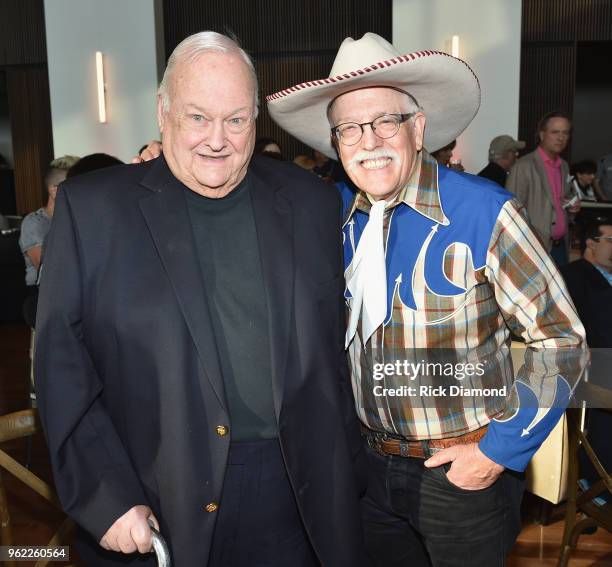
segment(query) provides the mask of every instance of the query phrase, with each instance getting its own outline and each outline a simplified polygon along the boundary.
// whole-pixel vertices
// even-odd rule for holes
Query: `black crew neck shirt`
[[[218,199],[205,198],[184,186],[184,192],[209,305],[219,354],[230,418],[231,441],[244,441],[275,438],[278,434],[273,402],[267,304],[256,228],[250,192],[252,182],[247,174],[244,180],[225,197]]]

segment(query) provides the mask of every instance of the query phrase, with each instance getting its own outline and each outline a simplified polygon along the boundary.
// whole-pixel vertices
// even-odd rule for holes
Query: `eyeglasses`
[[[598,237],[594,237],[591,239],[598,241],[603,240],[608,242],[612,242],[612,236],[596,236]]]
[[[396,135],[399,130],[401,124],[407,121],[414,116],[414,112],[407,114],[385,114],[376,118],[372,122],[361,123],[349,122],[338,125],[331,129],[332,135],[340,142],[345,145],[350,146],[357,144],[361,139],[364,131],[364,126],[369,125],[376,136],[382,139],[387,139]]]

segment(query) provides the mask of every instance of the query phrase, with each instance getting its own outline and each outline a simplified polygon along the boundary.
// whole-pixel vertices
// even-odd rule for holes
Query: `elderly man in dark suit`
[[[334,189],[293,165],[263,158],[252,159],[258,102],[256,78],[251,60],[232,40],[210,31],[188,37],[172,54],[159,93],[159,120],[165,155],[146,164],[114,167],[65,182],[59,193],[42,282],[35,366],[41,415],[49,446],[58,492],[66,510],[84,530],[80,551],[89,566],[152,564],[134,552],[149,552],[152,537],[147,522],[162,528],[177,566],[356,566],[363,562],[358,494],[363,488],[361,441],[354,412],[343,347],[342,257],[340,198]]]

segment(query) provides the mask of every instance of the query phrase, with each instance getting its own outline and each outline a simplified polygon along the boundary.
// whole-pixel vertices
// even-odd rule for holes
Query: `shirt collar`
[[[414,169],[408,181],[391,204],[387,206],[387,211],[403,203],[419,213],[439,224],[446,225],[451,224],[444,213],[440,200],[438,182],[438,162],[423,148],[418,155]],[[360,188],[346,216],[343,226],[349,221],[357,210],[369,214],[372,204],[366,193]]]
[[[561,159],[558,155],[554,158],[550,158],[548,154],[538,145],[537,151],[544,163],[550,165],[554,167],[560,167],[561,163]]]
[[[598,265],[594,263],[591,264],[602,274],[602,275],[608,282],[611,286],[612,284],[612,273],[608,272]]]

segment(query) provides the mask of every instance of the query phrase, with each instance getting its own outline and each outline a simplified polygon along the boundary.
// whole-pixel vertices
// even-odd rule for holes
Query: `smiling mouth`
[[[359,163],[362,167],[368,170],[375,170],[384,168],[393,160],[387,156],[383,158],[369,159],[363,160]]]
[[[229,157],[228,155],[218,155],[212,156],[214,155],[196,154],[201,158],[207,160],[212,160],[219,161],[225,159]]]

